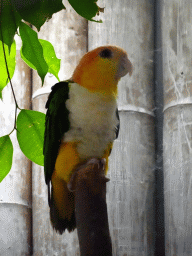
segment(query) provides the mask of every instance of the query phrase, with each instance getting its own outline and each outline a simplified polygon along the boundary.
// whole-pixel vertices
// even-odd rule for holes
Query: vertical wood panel
[[[31,234],[32,226],[31,197],[31,162],[24,156],[19,147],[16,137],[16,133],[15,131],[10,135],[14,148],[12,170],[0,184],[0,248],[2,256],[23,255],[31,255],[32,249],[32,241]],[[12,81],[19,107],[29,109],[31,108],[31,75],[30,70],[24,62],[19,58],[19,42],[18,40],[17,51],[17,63],[15,73]],[[3,102],[0,102],[0,136],[10,133],[14,126],[15,106],[12,95],[10,85],[8,85],[3,91]]]
[[[166,255],[192,255],[192,214],[191,177],[192,155],[191,144],[192,146],[192,93],[192,30],[192,2],[188,0],[181,1],[177,0],[163,1],[163,11],[162,15],[163,31],[163,61],[164,101],[164,164],[165,177],[164,181],[165,205],[165,237]]]
[[[155,162],[153,107],[154,107],[153,96],[153,28],[153,1],[146,0],[144,1],[106,0],[98,2],[99,7],[105,7],[105,13],[100,15],[104,23],[89,23],[88,37],[89,41],[89,50],[101,45],[111,44],[120,46],[126,50],[134,67],[133,74],[131,78],[127,76],[120,81],[119,86],[119,99],[120,121],[121,121],[119,138],[115,141],[113,150],[110,159],[108,191],[108,207],[110,227],[113,247],[113,255],[154,255],[154,214],[153,210],[154,176],[154,160]]]
[[[87,52],[87,21],[81,17],[71,8],[66,1],[65,5],[67,9],[56,14],[54,14],[52,19],[43,26],[39,34],[39,38],[46,39],[52,43],[55,49],[57,57],[62,59],[61,64],[61,69],[59,76],[61,80],[69,79],[80,58]],[[34,255],[45,255],[43,256],[61,255],[72,256],[79,255],[79,244],[76,231],[69,233],[66,231],[62,236],[53,231],[49,218],[49,209],[47,197],[47,187],[44,178],[44,168],[33,164],[33,235]],[[45,79],[45,84],[43,88],[41,88],[41,82],[36,72],[33,72],[33,92],[35,97],[33,100],[33,109],[40,111],[45,113],[45,105],[50,88],[58,81],[51,75],[47,75]]]

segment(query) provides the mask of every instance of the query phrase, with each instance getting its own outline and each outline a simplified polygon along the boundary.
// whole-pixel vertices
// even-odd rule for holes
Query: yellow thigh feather
[[[53,191],[52,198],[54,201],[55,207],[57,208],[58,216],[63,219],[67,219],[70,220],[74,211],[74,198],[71,197],[71,191],[70,193],[67,187],[67,183],[69,182],[71,175],[75,169],[76,166],[82,162],[82,163],[86,160],[81,160],[79,157],[77,150],[77,143],[75,142],[69,142],[67,143],[62,143],[60,147],[58,155],[56,160],[55,169],[52,176],[52,183]],[[112,142],[108,147],[103,156],[106,160],[106,172],[104,173],[107,173],[108,165],[108,157],[110,153],[112,146]]]

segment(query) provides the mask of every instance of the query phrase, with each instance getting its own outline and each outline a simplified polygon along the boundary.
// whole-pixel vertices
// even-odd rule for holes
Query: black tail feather
[[[61,234],[67,229],[69,232],[73,231],[76,227],[75,211],[73,211],[73,213],[70,219],[70,220],[67,218],[64,219],[60,217],[59,212],[57,209],[56,205],[53,199],[53,193],[50,194],[52,194],[51,197],[49,207],[50,205],[50,218],[53,229],[54,229]],[[70,193],[70,197],[74,202],[74,196],[72,192],[68,192]]]

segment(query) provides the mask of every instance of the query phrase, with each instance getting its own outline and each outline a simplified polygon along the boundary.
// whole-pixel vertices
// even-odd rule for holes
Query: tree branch
[[[107,211],[106,198],[106,182],[110,180],[106,178],[104,174],[105,170],[105,164],[104,159],[100,160],[93,158],[85,164],[80,166],[72,177],[68,186],[70,190],[75,190],[75,207],[76,221],[79,240],[81,256],[112,256],[112,245],[109,230]]]

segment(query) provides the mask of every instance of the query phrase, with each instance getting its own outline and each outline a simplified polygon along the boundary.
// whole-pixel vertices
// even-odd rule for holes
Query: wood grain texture
[[[192,249],[191,240],[192,238],[192,217],[191,210],[192,206],[191,187],[191,180],[192,152],[191,148],[192,142],[192,74],[192,43],[192,32],[191,28],[192,20],[192,2],[188,0],[181,1],[175,0],[173,1],[163,1],[162,23],[163,27],[162,39],[163,41],[163,72],[164,94],[164,157],[164,184],[165,206],[165,245],[166,255],[192,255]]]

